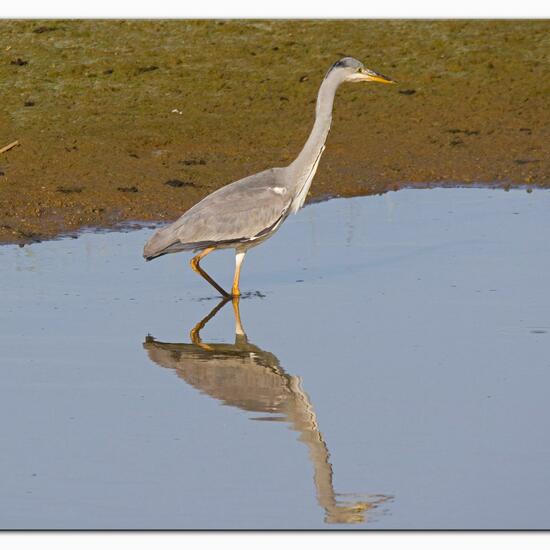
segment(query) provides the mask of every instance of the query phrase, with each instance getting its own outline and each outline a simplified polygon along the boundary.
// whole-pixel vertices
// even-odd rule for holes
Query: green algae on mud
[[[229,182],[265,168],[289,163],[300,149],[311,127],[317,88],[330,63],[344,55],[352,55],[400,82],[399,86],[346,85],[339,91],[327,148],[311,190],[311,197],[375,194],[414,183],[439,182],[521,184],[550,186],[548,101],[550,86],[545,74],[550,47],[550,22],[542,20],[444,21],[368,20],[155,21],[5,20],[0,22],[0,84],[3,100],[0,109],[0,147],[19,139],[20,146],[0,155],[0,242],[27,242],[91,226],[109,226],[129,220],[159,221],[173,219],[207,194]]]

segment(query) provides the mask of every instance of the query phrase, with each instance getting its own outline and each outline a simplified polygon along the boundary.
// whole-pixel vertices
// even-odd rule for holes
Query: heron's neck
[[[296,186],[296,193],[300,195],[301,199],[299,207],[303,204],[308,191],[322,153],[331,126],[333,103],[336,91],[341,81],[334,78],[329,75],[322,83],[318,93],[316,108],[316,118],[311,132],[302,150],[298,156],[289,166],[292,176],[293,181]]]

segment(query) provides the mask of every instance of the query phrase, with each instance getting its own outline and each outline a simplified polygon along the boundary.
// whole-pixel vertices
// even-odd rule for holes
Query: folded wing
[[[288,214],[292,198],[289,194],[283,182],[283,168],[276,168],[261,172],[229,184],[209,195],[190,209],[172,224],[155,232],[146,244],[144,250],[144,257],[151,259],[167,253],[204,248],[216,245],[228,245],[248,242],[262,237],[278,225]]]

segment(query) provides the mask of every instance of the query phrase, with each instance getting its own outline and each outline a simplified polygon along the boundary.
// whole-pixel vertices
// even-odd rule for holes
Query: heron
[[[156,231],[144,245],[143,257],[148,261],[166,254],[192,250],[196,254],[190,261],[191,268],[208,282],[224,297],[238,298],[240,294],[239,283],[242,263],[248,250],[260,244],[273,235],[289,215],[297,213],[303,206],[319,163],[331,125],[334,98],[339,85],[345,82],[367,82],[394,83],[392,79],[365,67],[360,61],[351,57],[344,57],[333,64],[325,75],[318,92],[313,128],[303,148],[294,161],[287,166],[268,169],[228,184],[208,195],[192,207],[173,223]],[[224,290],[200,265],[201,260],[213,251],[232,247],[235,251],[235,268],[231,294]]]

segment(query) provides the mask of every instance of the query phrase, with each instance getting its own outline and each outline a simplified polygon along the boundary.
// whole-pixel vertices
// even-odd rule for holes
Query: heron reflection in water
[[[241,322],[238,299],[227,298],[218,303],[214,309],[191,330],[190,337],[192,343],[168,343],[158,341],[148,335],[143,345],[152,361],[162,367],[174,369],[179,377],[200,391],[228,405],[247,411],[266,413],[275,416],[261,417],[254,420],[276,420],[286,422],[299,434],[299,440],[306,444],[314,470],[314,479],[318,502],[326,511],[325,519],[326,523],[361,523],[367,521],[366,513],[391,498],[383,495],[361,495],[362,500],[354,502],[348,501],[355,495],[344,495],[335,493],[333,485],[333,472],[328,449],[318,425],[315,412],[307,395],[302,388],[300,378],[286,373],[273,353],[263,350],[249,342]],[[233,305],[235,320],[235,344],[206,343],[201,340],[200,331],[230,300]]]

